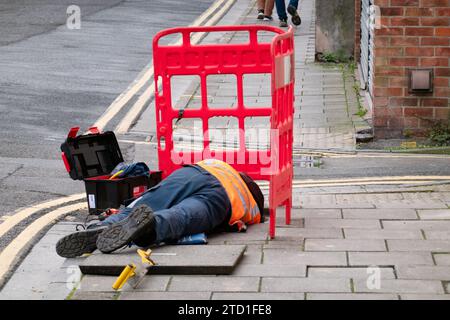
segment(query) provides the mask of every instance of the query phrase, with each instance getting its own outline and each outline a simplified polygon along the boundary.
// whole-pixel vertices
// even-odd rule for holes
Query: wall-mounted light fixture
[[[408,69],[409,85],[409,89],[408,87],[410,93],[428,93],[433,92],[433,69]]]

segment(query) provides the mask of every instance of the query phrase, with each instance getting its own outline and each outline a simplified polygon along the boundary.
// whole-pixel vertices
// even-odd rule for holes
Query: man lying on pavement
[[[150,189],[124,209],[100,222],[91,225],[85,230],[70,234],[60,239],[56,245],[56,251],[60,256],[69,258],[92,252],[97,248],[104,253],[110,253],[127,245],[134,244],[140,247],[147,247],[154,244],[175,242],[185,236],[201,233],[209,233],[216,230],[237,231],[245,231],[247,225],[263,222],[264,196],[256,183],[247,174],[238,172],[225,162],[209,159],[176,170],[159,184]]]

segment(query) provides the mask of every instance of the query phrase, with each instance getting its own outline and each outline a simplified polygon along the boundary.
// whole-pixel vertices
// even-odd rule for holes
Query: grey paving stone
[[[305,300],[305,293],[294,292],[286,293],[287,292],[274,293],[270,292],[270,293],[263,292],[253,293],[240,293],[218,292],[214,292],[212,296],[212,300],[250,300],[254,301],[265,300]]]
[[[117,300],[209,300],[211,296],[211,292],[191,292],[186,292],[122,292]]]
[[[323,219],[309,218],[305,218],[305,228],[348,228],[371,229],[379,229],[381,228],[379,220],[371,219]]]
[[[343,215],[345,219],[383,219],[396,220],[419,219],[414,209],[343,209]]]
[[[223,276],[174,276],[169,286],[168,291],[177,291],[181,292],[185,291],[208,292],[214,291],[229,292],[256,292],[258,291],[260,279],[257,277],[245,277]]]
[[[309,227],[307,228],[297,228],[293,229],[283,228],[277,228],[276,232],[276,236],[294,239],[305,238],[303,239],[322,238],[331,238],[333,239],[338,238],[342,238],[343,236],[342,230],[338,228],[313,228]]]
[[[450,252],[450,241],[442,240],[387,240],[389,251],[403,251],[407,252],[418,251],[443,252]]]
[[[394,294],[381,294],[359,293],[328,293],[330,294],[324,293],[307,293],[306,300],[398,300],[398,295]]]
[[[259,244],[257,245],[247,245],[247,248],[243,256],[238,265],[243,264],[262,264],[263,246]]]
[[[434,230],[450,230],[450,221],[384,221],[383,219],[382,223],[384,229],[413,229]]]
[[[108,276],[100,276],[86,275],[82,278],[81,282],[78,287],[77,292],[87,291],[90,292],[115,292],[112,286],[114,283],[116,279],[116,277]]]
[[[434,254],[433,256],[436,263],[438,265],[450,266],[450,254],[442,254],[436,253],[438,254]]]
[[[152,258],[157,264],[149,269],[149,273],[154,274],[230,274],[236,265],[240,260],[246,248],[246,245],[191,245],[189,246],[164,246],[153,249]],[[85,259],[80,265],[80,270],[85,274],[115,275],[118,276],[126,265],[135,261],[140,264],[140,258],[136,253],[135,249],[129,249],[120,253],[107,255],[101,253],[92,255]]]
[[[385,241],[381,240],[369,240],[355,239],[357,240],[349,239],[305,239],[305,251],[386,251]]]
[[[380,289],[372,289],[368,287],[366,280],[355,280],[354,283],[355,292],[361,292],[374,293],[378,292],[383,293],[422,293],[443,294],[444,292],[441,281],[423,280],[404,280],[400,279],[390,280],[386,279],[380,281]]]
[[[118,293],[114,292],[103,292],[95,291],[91,292],[87,291],[76,291],[73,295],[70,300],[113,300],[117,297]]]
[[[400,296],[401,300],[450,300],[450,294],[441,294],[437,295],[429,294],[401,294]]]
[[[291,214],[292,216],[296,216],[302,218],[326,218],[337,219],[342,218],[340,209],[293,209]]]
[[[350,239],[423,239],[422,234],[420,230],[406,230],[384,229],[377,229],[373,230],[344,228],[344,237]]]
[[[349,278],[358,279],[367,279],[370,274],[370,270],[366,268],[344,267],[333,267],[335,268],[327,267],[309,267],[307,272],[308,278],[335,278],[333,279],[342,278],[351,279]],[[384,267],[380,269],[380,273],[381,279],[395,279],[394,269],[390,267]]]
[[[450,220],[450,209],[443,209],[439,210],[418,210],[418,214],[422,220]]]
[[[376,207],[379,208],[403,208],[424,209],[443,209],[447,208],[444,202],[440,201],[428,202],[417,201],[403,200],[400,200],[396,201],[384,202],[376,203]]]
[[[147,292],[148,291],[165,291],[167,288],[170,282],[171,278],[169,275],[149,275],[144,278],[137,288],[133,288],[130,286],[126,285],[120,290],[123,291],[132,291],[136,292],[141,291]]]
[[[291,265],[325,266],[346,266],[347,264],[346,254],[343,252],[303,252],[298,250],[286,249],[264,249],[263,264],[277,265],[281,261],[286,264]]]
[[[405,265],[433,265],[433,261],[431,253],[419,252],[352,252],[348,252],[349,260],[349,264],[352,266],[390,266],[402,264]]]
[[[350,283],[349,279],[330,279],[308,278],[263,278],[261,285],[261,291],[264,292],[351,292]]]
[[[399,279],[407,279],[428,280],[435,280],[450,281],[450,266],[408,266],[400,265],[396,267],[397,275]]]
[[[306,277],[306,265],[288,265],[281,263],[277,265],[267,264],[242,264],[238,266],[232,274],[232,276],[238,276],[261,277]]]
[[[440,231],[426,230],[425,232],[424,230],[425,237],[426,239],[431,240],[450,240],[450,230],[446,231]]]

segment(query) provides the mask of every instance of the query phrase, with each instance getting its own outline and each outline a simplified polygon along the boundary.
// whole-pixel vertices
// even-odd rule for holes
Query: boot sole
[[[57,242],[56,247],[56,251],[59,256],[66,258],[72,258],[80,256],[86,253],[91,253],[97,248],[96,243],[98,236],[106,229],[97,229],[91,230],[80,231],[66,236],[62,238]]]
[[[121,221],[104,230],[98,238],[96,245],[99,250],[104,253],[110,253],[127,245],[135,239],[139,238],[142,234],[149,226],[150,224],[154,224],[155,219],[154,218],[153,212],[148,206],[140,206],[135,209],[128,217]]]
[[[299,25],[301,24],[301,20],[300,16],[299,16],[297,11],[294,7],[290,6],[289,5],[287,9],[288,13],[293,17],[291,19],[293,24],[298,26]]]

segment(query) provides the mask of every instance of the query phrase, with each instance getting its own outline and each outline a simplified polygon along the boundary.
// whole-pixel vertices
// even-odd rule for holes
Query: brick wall
[[[429,128],[433,122],[438,120],[449,121],[450,97],[449,81],[450,77],[450,0],[375,0],[375,4],[381,8],[381,29],[375,30],[375,63],[373,93],[374,118],[375,134],[377,138],[401,137],[407,131],[417,135],[426,135]],[[432,68],[434,72],[434,88],[433,93],[419,94],[408,93],[408,68]]]

